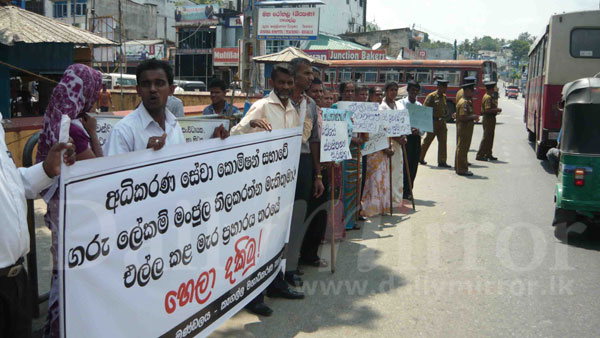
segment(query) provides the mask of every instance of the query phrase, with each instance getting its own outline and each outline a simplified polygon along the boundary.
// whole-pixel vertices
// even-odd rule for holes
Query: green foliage
[[[431,49],[440,48],[454,48],[453,44],[447,42],[437,41],[425,41],[420,44],[420,48],[433,48]]]
[[[527,57],[530,47],[531,43],[525,40],[513,40],[510,44],[510,48],[513,52],[513,58],[517,60],[520,60]]]

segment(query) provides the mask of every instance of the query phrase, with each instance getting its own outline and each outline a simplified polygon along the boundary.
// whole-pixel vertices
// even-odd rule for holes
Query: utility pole
[[[123,81],[123,54],[124,56],[123,49],[123,44],[122,40],[124,28],[122,17],[122,9],[121,4],[122,4],[121,0],[118,0],[118,4],[119,26],[119,42],[120,54],[119,58],[120,80],[120,84],[121,82],[120,89],[121,100],[120,109],[124,111],[124,104]]]
[[[243,54],[241,55],[242,61],[241,73],[242,83],[242,91],[249,94],[253,81],[253,76],[256,72],[253,72],[254,64],[252,57],[257,54],[258,43],[257,36],[257,18],[258,8],[255,4],[255,0],[243,0],[243,15],[244,13],[243,29],[244,33],[242,42]],[[253,25],[252,33],[251,35],[250,26],[251,20]]]

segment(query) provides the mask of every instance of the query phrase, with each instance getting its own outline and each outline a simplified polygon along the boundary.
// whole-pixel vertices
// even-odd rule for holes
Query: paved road
[[[301,302],[266,298],[275,311],[273,317],[263,318],[242,311],[214,333],[214,337],[238,336],[287,337],[311,335],[318,337],[386,337],[390,336],[421,337],[595,337],[599,336],[600,296],[598,284],[600,280],[600,236],[585,233],[566,244],[556,239],[551,225],[555,178],[535,156],[522,121],[523,99],[508,101],[501,97],[500,106],[505,110],[498,118],[494,154],[501,160],[495,163],[479,162],[474,160],[482,132],[481,125],[476,125],[470,156],[474,178],[459,177],[451,170],[420,166],[414,193],[417,198],[417,211],[372,219],[359,231],[348,232],[346,241],[337,246],[338,268],[333,276],[327,269],[306,268],[305,285],[306,299]],[[455,126],[449,125],[449,154],[454,154]],[[431,164],[436,164],[435,142],[425,159]],[[329,247],[323,247],[323,256],[328,257]]]

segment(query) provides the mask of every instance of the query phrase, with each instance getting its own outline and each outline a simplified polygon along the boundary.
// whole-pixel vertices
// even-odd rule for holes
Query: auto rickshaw
[[[600,224],[600,78],[583,78],[564,85],[562,92],[563,96],[564,108],[562,119],[562,133],[559,145],[560,153],[560,159],[558,173],[558,180],[556,188],[554,226],[560,225],[566,228],[575,223],[580,222],[588,226]]]

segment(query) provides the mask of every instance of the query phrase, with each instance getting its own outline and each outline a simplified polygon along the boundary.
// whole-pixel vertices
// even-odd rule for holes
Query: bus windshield
[[[561,151],[566,153],[589,154],[593,154],[600,155],[600,122],[599,105],[583,104],[573,105],[568,107],[564,114],[562,135],[561,138]]]

